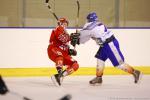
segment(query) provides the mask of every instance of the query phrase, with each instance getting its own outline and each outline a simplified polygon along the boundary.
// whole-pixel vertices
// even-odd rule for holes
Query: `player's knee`
[[[79,66],[80,65],[76,62],[75,61],[72,65],[72,67],[74,71],[78,70]]]
[[[125,64],[123,63],[121,64],[120,64],[117,66],[116,67],[122,70],[125,70]]]
[[[63,57],[62,56],[58,56],[55,61],[57,67],[58,66],[63,66]]]

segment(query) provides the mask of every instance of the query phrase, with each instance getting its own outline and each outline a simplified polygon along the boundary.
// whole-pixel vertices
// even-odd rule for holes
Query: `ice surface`
[[[63,81],[63,82],[62,86],[58,87],[55,86],[52,82],[50,78],[51,77],[5,77],[3,78],[8,87],[10,91],[13,91],[19,93],[19,94],[30,98],[33,100],[58,100],[69,93],[72,97],[73,98],[70,100],[150,100],[150,75],[143,75],[142,79],[140,83],[141,84],[134,84],[133,77],[130,75],[104,75],[103,78],[103,84],[98,86],[92,86],[88,84],[89,80],[90,80],[96,76],[67,76]],[[9,93],[5,95],[0,95],[0,100],[22,100],[22,98],[18,96]]]

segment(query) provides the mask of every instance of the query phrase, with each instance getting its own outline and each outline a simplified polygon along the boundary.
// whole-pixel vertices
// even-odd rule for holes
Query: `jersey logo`
[[[56,50],[57,49],[52,49],[52,52],[59,56],[63,55],[62,54],[61,52]]]
[[[62,53],[58,51],[56,51],[56,54],[60,56],[62,55]]]
[[[58,38],[61,42],[65,43],[69,41],[69,35],[67,34],[60,34],[58,37]]]

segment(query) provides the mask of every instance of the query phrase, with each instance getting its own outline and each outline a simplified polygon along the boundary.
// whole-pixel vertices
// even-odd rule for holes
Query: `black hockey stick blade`
[[[7,93],[8,91],[8,89],[3,79],[2,78],[1,74],[0,77],[0,94],[3,95]]]
[[[45,3],[48,3],[49,1],[50,0],[46,0]]]
[[[69,94],[68,94],[64,96],[60,99],[58,100],[71,100],[72,96]]]
[[[27,97],[23,97],[23,100],[33,100]]]

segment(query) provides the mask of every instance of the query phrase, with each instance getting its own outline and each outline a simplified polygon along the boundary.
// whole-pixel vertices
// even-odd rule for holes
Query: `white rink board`
[[[47,54],[47,47],[49,43],[49,39],[51,31],[51,29],[40,29],[34,28],[36,29],[28,28],[0,28],[0,68],[14,68],[20,67],[18,68],[31,67],[50,67],[54,66],[54,63],[49,60]],[[150,66],[150,29],[110,29],[113,31],[120,42],[121,51],[122,51],[125,57],[126,61],[130,64],[134,66]],[[91,40],[86,43],[76,47],[78,54],[75,58],[79,63],[81,67],[94,67],[96,64],[96,59],[94,58],[95,54],[97,51],[98,47],[94,41],[92,40]],[[112,66],[108,59],[106,66]],[[68,29],[69,32],[75,32],[75,29]]]

